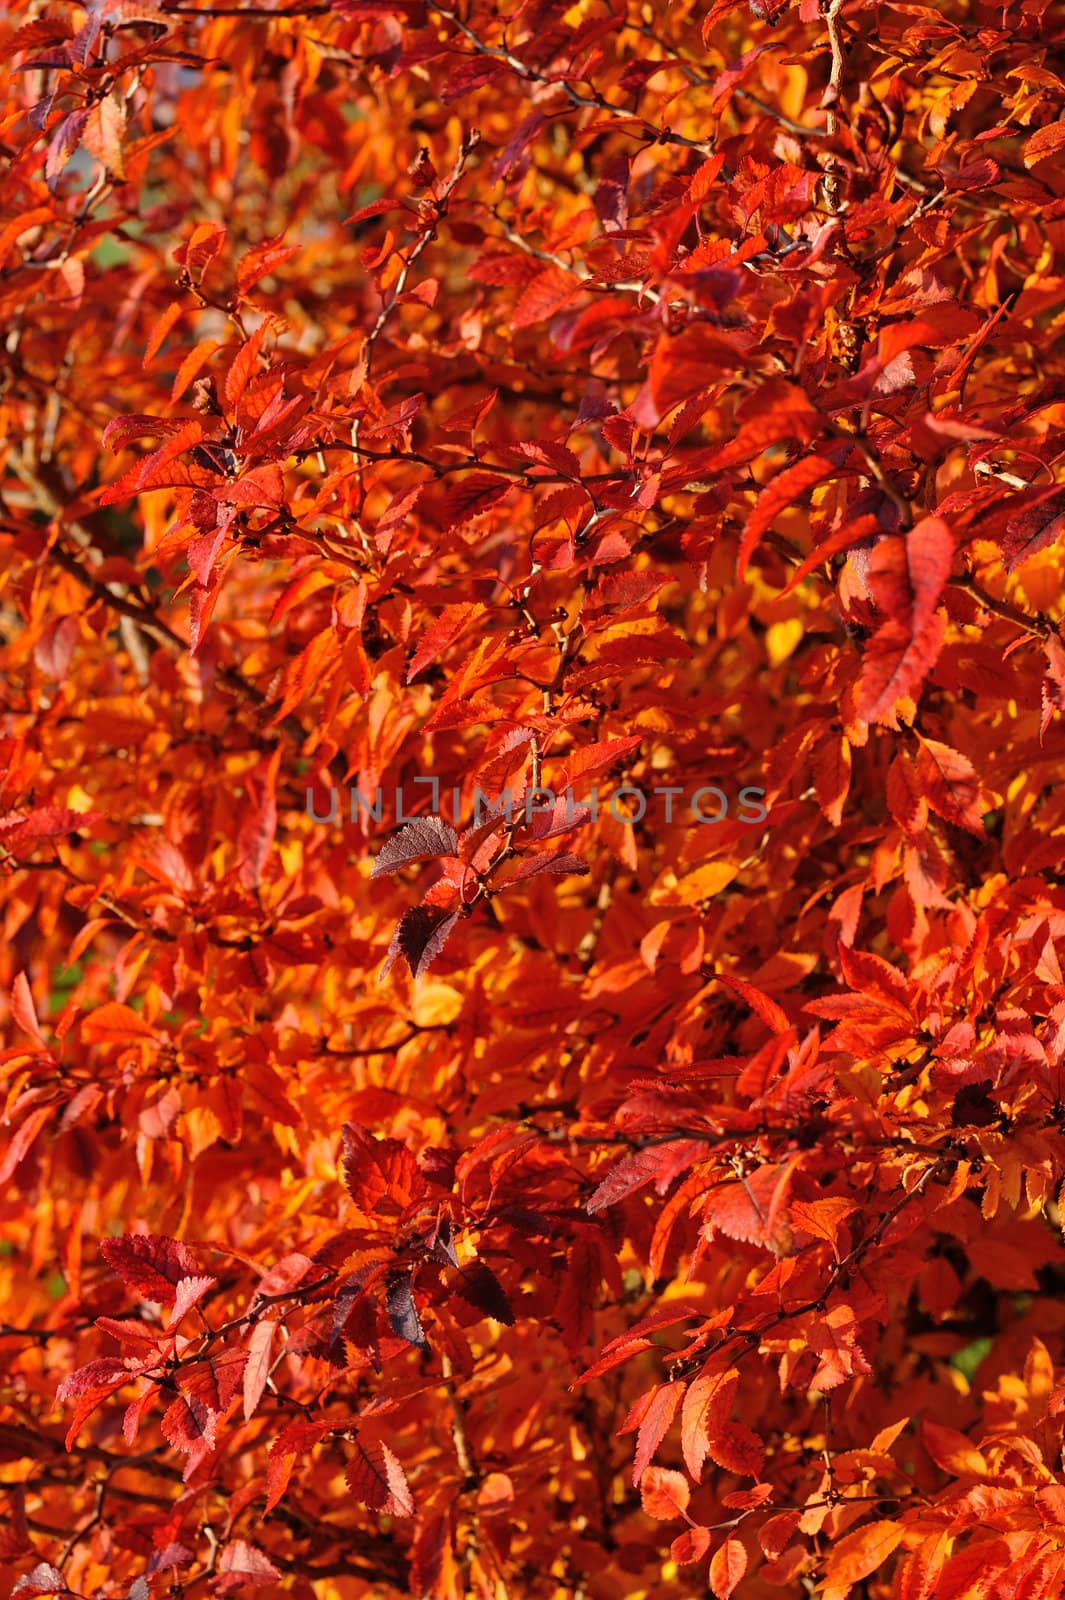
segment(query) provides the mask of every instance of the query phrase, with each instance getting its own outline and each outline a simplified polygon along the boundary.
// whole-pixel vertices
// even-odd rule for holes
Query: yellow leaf
[[[767,630],[765,638],[766,651],[770,666],[775,668],[784,663],[793,653],[803,638],[804,628],[801,619],[796,617],[784,621],[773,623]]]

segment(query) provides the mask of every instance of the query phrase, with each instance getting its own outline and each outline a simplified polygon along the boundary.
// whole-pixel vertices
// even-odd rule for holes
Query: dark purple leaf
[[[458,918],[458,913],[448,913],[437,908],[419,906],[408,908],[396,928],[381,974],[382,981],[398,956],[403,955],[414,978],[420,976],[440,953]]]
[[[163,1549],[152,1554],[146,1569],[149,1576],[173,1567],[191,1564],[194,1558],[193,1552],[181,1543],[171,1542]]]
[[[513,1325],[515,1319],[507,1296],[496,1276],[486,1264],[478,1259],[461,1268],[461,1281],[455,1289],[460,1298],[494,1320],[507,1326]]]
[[[442,1216],[428,1241],[427,1248],[430,1255],[442,1264],[459,1267],[459,1263],[452,1239],[450,1218]]]
[[[408,823],[391,839],[385,844],[379,853],[371,873],[371,878],[396,870],[414,861],[456,855],[458,842],[454,829],[438,817],[417,818]]]
[[[394,1279],[386,1291],[386,1303],[390,1325],[394,1333],[412,1345],[422,1349],[429,1349],[414,1301],[409,1278]]]

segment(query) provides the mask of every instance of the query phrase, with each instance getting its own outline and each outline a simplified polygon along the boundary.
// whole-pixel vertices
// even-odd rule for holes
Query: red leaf
[[[251,289],[278,266],[299,253],[299,245],[281,243],[283,235],[278,235],[253,247],[242,256],[237,268],[237,282],[241,294],[246,296]]]
[[[287,1425],[271,1443],[267,1466],[267,1496],[264,1511],[268,1513],[280,1500],[286,1489],[298,1456],[309,1454],[318,1443],[333,1431],[331,1423],[294,1422]]]
[[[273,845],[277,826],[276,785],[281,751],[277,748],[269,757],[265,757],[247,778],[249,803],[243,815],[236,842],[240,883],[244,888],[254,890],[260,886]]]
[[[852,772],[851,747],[844,735],[832,732],[820,742],[814,759],[813,770],[814,782],[818,803],[829,822],[838,829],[842,823],[844,805],[849,791]]]
[[[687,1530],[671,1543],[670,1552],[672,1559],[679,1565],[693,1564],[701,1560],[709,1549],[712,1541],[711,1531],[704,1526],[698,1525]]]
[[[309,1257],[300,1252],[291,1252],[280,1259],[262,1276],[257,1289],[257,1295],[268,1299],[285,1293],[302,1283],[314,1264]]]
[[[554,875],[583,875],[590,871],[588,864],[572,854],[562,853],[554,855],[536,855],[524,858],[514,872],[514,881],[521,880],[546,873]]]
[[[854,1311],[849,1305],[841,1304],[833,1307],[810,1323],[807,1338],[808,1347],[819,1359],[819,1365],[813,1377],[808,1383],[809,1389],[824,1393],[853,1376],[870,1372],[871,1368],[857,1342],[858,1326]]]
[[[912,1021],[914,1016],[910,986],[902,973],[888,962],[874,953],[843,946],[838,954],[841,973],[848,986],[859,994],[874,1000],[901,1019]]]
[[[183,1390],[190,1398],[203,1403],[209,1411],[221,1415],[240,1387],[247,1360],[247,1351],[242,1347],[230,1345],[208,1354],[201,1360],[193,1362],[183,1369],[179,1380]]]
[[[905,537],[891,536],[880,539],[870,554],[867,575],[868,585],[878,607],[882,612],[916,628],[928,618],[938,603],[952,566],[955,546],[954,537],[949,527],[940,517],[923,518]]]
[[[357,1438],[354,1446],[355,1452],[346,1469],[345,1479],[354,1496],[373,1510],[395,1516],[410,1517],[414,1515],[415,1507],[402,1466],[386,1444],[379,1444],[372,1454]]]
[[[734,1239],[768,1247],[779,1253],[786,1249],[790,1241],[790,1228],[777,1217],[782,1195],[782,1185],[786,1187],[792,1163],[764,1165],[742,1180],[723,1184],[708,1193],[702,1211],[706,1236],[711,1238],[714,1231],[719,1231]]]
[[[743,1491],[735,1491],[722,1497],[722,1504],[728,1508],[744,1510],[756,1508],[762,1505],[774,1496],[774,1488],[771,1483],[754,1484],[751,1489]]]
[[[56,1113],[57,1107],[51,1104],[37,1107],[29,1112],[11,1138],[3,1161],[0,1165],[0,1183],[6,1183],[24,1159],[38,1136],[47,1123]]]
[[[348,1192],[357,1206],[366,1213],[381,1211],[395,1215],[407,1207],[415,1196],[424,1194],[425,1182],[418,1168],[415,1155],[399,1140],[376,1138],[358,1124],[348,1123],[342,1129],[342,1172]]]
[[[272,1341],[277,1322],[265,1318],[256,1324],[248,1341],[248,1358],[243,1375],[243,1414],[246,1421],[254,1414],[264,1391],[271,1364]]]
[[[641,734],[626,737],[611,739],[575,749],[563,758],[565,779],[567,787],[575,786],[580,780],[602,772],[613,766],[623,757],[637,749],[642,742]]]
[[[749,562],[762,536],[773,524],[780,512],[790,507],[810,489],[837,470],[834,463],[820,455],[801,459],[775,476],[761,491],[746,521],[740,543],[737,560],[737,580],[742,581],[745,577]]]
[[[483,472],[471,472],[451,487],[443,498],[440,509],[441,528],[445,532],[451,532],[465,526],[490,510],[512,490],[514,484],[510,479]]]
[[[600,1183],[588,1201],[586,1209],[591,1216],[604,1210],[653,1180],[659,1179],[659,1193],[663,1193],[670,1182],[706,1153],[707,1145],[701,1140],[675,1140],[635,1151],[624,1157]]]
[[[174,1305],[180,1280],[184,1278],[196,1278],[199,1274],[199,1265],[191,1250],[184,1244],[163,1236],[136,1234],[102,1241],[101,1252],[110,1267],[119,1273],[125,1285],[142,1297],[169,1306]]]
[[[707,1441],[707,1455],[718,1465],[729,1471],[758,1478],[761,1474],[765,1458],[765,1447],[763,1442],[747,1425],[734,1421],[725,1421]]]
[[[202,1275],[182,1277],[177,1283],[174,1304],[168,1319],[168,1327],[175,1328],[191,1308],[195,1306],[210,1287],[218,1281],[212,1276]]]
[[[91,1362],[77,1370],[60,1383],[55,1396],[61,1401],[76,1399],[91,1393],[102,1396],[129,1381],[131,1377],[131,1371],[122,1360],[112,1357]]]
[[[78,110],[70,113],[63,118],[49,140],[46,153],[45,176],[49,188],[54,190],[58,179],[80,142],[89,114],[87,110]]]
[[[857,1204],[842,1198],[827,1198],[810,1202],[794,1201],[790,1204],[788,1214],[792,1226],[829,1243],[837,1259],[836,1243],[842,1223],[859,1208]]]
[[[942,647],[946,624],[944,613],[936,608],[950,574],[954,553],[954,538],[948,526],[938,517],[923,520],[902,541],[893,537],[880,540],[870,554],[867,573],[869,586],[881,610],[888,612],[888,617],[868,644],[859,689],[859,713],[863,720],[897,727],[896,701],[912,696],[934,665]]]
[[[149,1352],[158,1348],[160,1333],[138,1319],[116,1319],[108,1317],[98,1317],[96,1321],[96,1326],[143,1356]]]
[[[785,1013],[771,998],[746,980],[729,973],[720,972],[715,975],[718,981],[731,989],[747,1002],[759,1017],[774,1033],[781,1034],[786,1033],[791,1028]]]
[[[481,254],[469,267],[468,276],[474,282],[497,286],[527,284],[537,276],[539,270],[534,259],[516,250],[488,250]]]
[[[522,329],[544,321],[574,301],[584,288],[580,278],[552,263],[525,287],[508,319],[511,329]]]
[[[870,641],[865,656],[860,684],[859,713],[863,720],[897,728],[896,702],[905,697],[911,697],[934,666],[942,649],[946,630],[946,617],[938,610],[915,629],[893,620],[884,623]]]
[[[120,180],[125,176],[123,160],[122,141],[126,131],[127,118],[123,99],[114,93],[106,96],[92,107],[85,125],[82,142],[112,176]]]
[[[946,1592],[939,1586],[953,1540],[947,1529],[941,1529],[922,1540],[915,1548],[901,1558],[895,1576],[896,1592],[899,1600],[934,1600],[937,1594]]]
[[[160,1430],[171,1445],[183,1453],[201,1453],[214,1445],[217,1416],[202,1400],[190,1395],[181,1394],[169,1407],[160,1421]]]
[[[700,465],[700,472],[713,472],[752,461],[770,446],[785,441],[805,442],[817,431],[820,421],[818,414],[803,390],[797,385],[782,379],[774,379],[753,393],[736,414],[741,426],[730,441],[708,452]]]
[[[280,469],[275,463],[268,463],[244,473],[234,481],[220,484],[215,493],[215,498],[220,504],[242,507],[250,506],[277,509],[284,503],[284,480]]]
[[[231,364],[225,380],[225,398],[228,405],[236,411],[256,368],[263,340],[269,327],[268,321],[264,320],[236,354]]]
[[[69,615],[54,619],[46,627],[34,645],[33,659],[45,675],[57,682],[65,679],[79,635],[78,619],[74,616]]]
[[[41,807],[29,813],[13,812],[0,816],[0,844],[10,853],[18,855],[24,848],[42,840],[50,840],[81,831],[102,818],[100,812],[80,812],[58,807]]]
[[[759,1541],[766,1558],[775,1559],[787,1547],[802,1518],[802,1511],[788,1511],[771,1516],[758,1530]]]
[[[213,223],[201,223],[194,228],[187,242],[174,251],[174,258],[188,269],[190,274],[198,274],[198,282],[202,284],[207,268],[222,248],[227,232],[223,226]]]
[[[932,809],[946,820],[963,827],[981,839],[986,838],[981,800],[981,790],[971,760],[944,744],[922,736],[917,754],[916,773],[923,793]]]
[[[505,62],[495,57],[475,56],[465,59],[447,75],[440,97],[445,104],[485,86],[503,73],[510,71]]]
[[[224,1545],[220,1554],[214,1587],[221,1593],[226,1594],[242,1587],[256,1587],[280,1581],[282,1574],[259,1548],[239,1538]]]
[[[418,674],[435,661],[461,634],[474,618],[484,614],[484,606],[472,602],[447,606],[424,633],[410,662],[405,681],[409,684]]]
[[[512,1326],[515,1319],[510,1303],[502,1286],[487,1264],[479,1260],[475,1260],[460,1269],[460,1279],[455,1291],[458,1296],[483,1314],[506,1326]]]
[[[138,493],[161,487],[190,485],[193,481],[187,466],[178,463],[178,458],[198,445],[207,436],[204,424],[198,417],[187,422],[163,445],[132,467],[117,480],[99,492],[99,505],[108,506],[135,497]]]
[[[406,200],[382,198],[365,205],[343,219],[344,225],[354,225],[373,217],[397,210],[409,210]]]
[[[640,1397],[619,1433],[623,1434],[639,1427],[632,1477],[633,1487],[638,1486],[644,1471],[652,1459],[671,1424],[686,1387],[682,1379],[665,1385],[658,1385]]]

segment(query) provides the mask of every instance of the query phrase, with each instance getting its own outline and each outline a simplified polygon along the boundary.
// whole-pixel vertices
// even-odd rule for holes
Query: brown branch
[[[694,140],[651,122],[643,116],[629,112],[598,95],[585,95],[578,92],[569,81],[552,77],[529,66],[510,51],[488,45],[454,12],[439,4],[434,4],[431,9],[450,23],[468,39],[478,53],[503,60],[522,80],[561,90],[573,105],[594,109],[628,123],[638,123],[653,144],[674,144],[695,150],[707,157],[713,154],[712,146],[705,141]]]
[[[820,104],[827,111],[826,130],[829,136],[834,136],[838,130],[837,105],[841,88],[844,68],[844,54],[839,28],[839,17],[844,0],[831,0],[825,15],[831,59],[830,77]]]
[[[950,579],[951,586],[969,594],[988,612],[1012,623],[1027,633],[1046,637],[1052,630],[1052,625],[1046,618],[1033,616],[1024,612],[1005,599],[999,599],[987,593],[973,577],[968,575]]]

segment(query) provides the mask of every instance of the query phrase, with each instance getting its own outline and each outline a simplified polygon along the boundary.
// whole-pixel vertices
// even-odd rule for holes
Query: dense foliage
[[[292,5],[26,0],[1,24],[0,337],[0,978],[6,1027],[0,1148],[0,1560],[8,1593],[140,1599],[248,1592],[322,1600],[641,1600],[659,1596],[1037,1600],[1065,1593],[1065,1259],[1058,1199],[1065,1173],[1065,798],[1062,794],[1065,222],[1062,13],[1046,0],[716,0],[444,0],[310,0]]]

